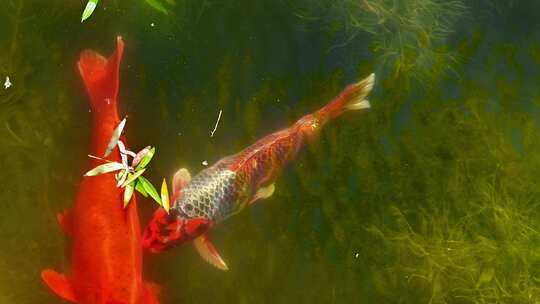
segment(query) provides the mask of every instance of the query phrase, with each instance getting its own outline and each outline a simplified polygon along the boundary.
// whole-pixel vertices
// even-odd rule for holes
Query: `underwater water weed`
[[[471,98],[465,98],[458,103],[438,104],[439,111],[433,112],[433,102],[418,102],[412,112],[413,122],[400,138],[397,151],[384,157],[391,165],[390,176],[392,183],[386,185],[383,206],[364,229],[370,236],[365,246],[370,246],[369,255],[375,260],[370,271],[377,290],[377,297],[396,304],[400,298],[403,303],[532,303],[540,297],[540,220],[540,192],[538,171],[539,135],[535,114],[510,111],[504,113],[489,110],[489,98],[478,98],[479,91],[473,91]],[[512,140],[511,130],[519,130],[521,141]]]
[[[406,303],[413,303],[421,298],[423,303],[477,303],[503,303],[508,300],[526,302],[540,296],[540,286],[531,272],[536,272],[533,266],[540,262],[538,255],[532,252],[531,243],[536,243],[534,250],[540,250],[538,243],[540,236],[536,231],[529,230],[526,234],[513,234],[512,240],[502,241],[481,235],[483,230],[479,230],[477,225],[468,220],[459,224],[451,220],[451,215],[444,212],[437,213],[420,211],[414,214],[404,214],[395,206],[387,209],[393,220],[382,228],[370,227],[366,230],[377,239],[377,247],[387,252],[385,256],[391,256],[390,260],[385,261],[383,268],[375,267],[371,270],[374,276],[378,292],[394,300],[404,293],[408,295]],[[474,221],[481,221],[491,217],[489,212],[482,212],[474,216]],[[523,220],[524,213],[516,217],[509,217],[508,220],[516,221]],[[414,217],[417,224],[413,229],[410,217]],[[495,228],[509,229],[500,222]],[[389,290],[393,290],[396,294],[388,295]]]
[[[453,51],[446,46],[447,38],[452,34],[455,22],[465,15],[467,8],[461,0],[350,0],[340,1],[307,1],[298,15],[305,20],[323,20],[330,29],[343,31],[346,36],[345,41],[333,47],[344,47],[359,35],[368,33],[371,37],[370,47],[380,63],[385,66],[393,80],[402,79],[407,82],[413,78],[423,85],[428,86],[450,69],[457,60]]]

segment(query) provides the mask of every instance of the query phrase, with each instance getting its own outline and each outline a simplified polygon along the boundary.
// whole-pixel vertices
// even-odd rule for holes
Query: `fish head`
[[[207,232],[211,228],[212,224],[210,220],[203,218],[187,218],[183,217],[172,208],[168,214],[163,208],[158,208],[154,214],[152,219],[146,228],[143,234],[142,243],[144,249],[154,253],[162,252],[192,240]]]

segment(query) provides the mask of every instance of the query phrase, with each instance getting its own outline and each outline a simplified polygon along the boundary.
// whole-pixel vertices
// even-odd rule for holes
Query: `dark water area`
[[[40,282],[40,270],[51,267],[69,272],[69,244],[56,222],[56,213],[72,205],[77,188],[87,167],[91,120],[86,93],[75,64],[81,51],[88,48],[110,55],[117,34],[126,41],[119,96],[121,113],[128,116],[127,134],[131,148],[156,145],[157,154],[145,176],[157,184],[183,166],[195,173],[223,157],[239,151],[260,138],[321,107],[345,87],[375,71],[377,76],[369,111],[348,113],[326,126],[317,140],[308,145],[278,179],[275,193],[214,228],[210,236],[231,270],[223,272],[203,261],[189,244],[158,256],[144,256],[144,278],[162,285],[160,303],[540,303],[540,294],[540,25],[537,1],[339,0],[242,1],[176,0],[165,15],[141,1],[100,1],[94,14],[81,25],[80,17],[85,1],[51,1],[5,0],[0,9],[0,81],[10,78],[11,86],[0,91],[0,303],[62,303]],[[145,225],[157,205],[139,197],[141,225]],[[220,110],[222,115],[214,136],[210,137]]]

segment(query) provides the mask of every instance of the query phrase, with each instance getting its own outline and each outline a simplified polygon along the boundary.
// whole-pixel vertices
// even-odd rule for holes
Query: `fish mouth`
[[[147,231],[143,234],[142,244],[142,248],[146,251],[151,253],[156,254],[160,253],[166,250],[168,246],[163,243],[158,237],[154,236],[151,232]]]
[[[170,246],[168,245],[168,241],[169,241],[167,237],[161,237],[160,233],[155,228],[152,224],[144,231],[142,238],[142,248],[147,251],[155,254],[160,253],[167,250]]]

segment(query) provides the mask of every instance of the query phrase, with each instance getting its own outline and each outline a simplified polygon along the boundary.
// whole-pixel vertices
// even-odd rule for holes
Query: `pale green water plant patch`
[[[161,196],[159,196],[154,186],[146,179],[142,177],[155,153],[155,148],[148,146],[144,148],[137,153],[127,150],[123,142],[119,139],[126,123],[126,118],[124,118],[115,129],[112,135],[103,157],[87,155],[92,158],[106,162],[103,164],[99,165],[85,173],[84,176],[95,176],[107,173],[116,172],[115,177],[117,181],[116,186],[124,189],[123,200],[123,206],[127,208],[135,190],[146,197],[149,195],[161,206],[168,212],[169,208],[168,189],[164,178],[161,190]],[[121,163],[108,160],[105,158],[113,151],[114,147],[118,147],[122,161]],[[128,157],[132,157],[131,165],[128,161]]]

